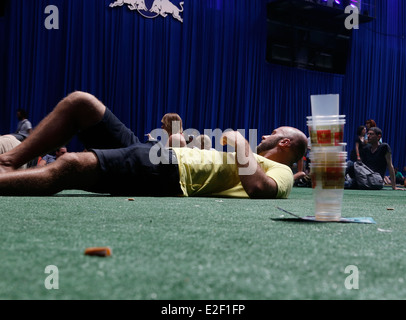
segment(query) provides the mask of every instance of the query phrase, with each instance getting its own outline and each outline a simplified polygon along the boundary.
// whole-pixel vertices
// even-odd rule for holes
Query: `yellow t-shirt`
[[[242,185],[239,175],[239,169],[236,162],[236,153],[231,153],[219,152],[215,150],[205,150],[186,148],[173,148],[178,161],[180,180],[180,185],[184,196],[188,197],[207,196],[249,198]],[[278,184],[278,189],[277,198],[283,199],[288,197],[292,189],[294,181],[292,170],[287,166],[267,159],[254,153],[254,155],[257,161],[268,177],[272,178]]]

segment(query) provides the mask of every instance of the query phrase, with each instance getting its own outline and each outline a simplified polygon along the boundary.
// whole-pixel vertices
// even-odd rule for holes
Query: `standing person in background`
[[[367,130],[367,132],[370,128],[374,127],[377,127],[376,123],[373,119],[369,119],[365,122],[365,126]]]
[[[368,134],[367,134],[370,128],[374,128],[378,126],[377,125],[376,122],[372,119],[368,119],[365,124],[366,129],[365,138],[365,143],[368,143]],[[382,137],[379,142],[380,143],[382,143]]]
[[[361,161],[360,152],[365,145],[366,145],[366,141],[365,136],[367,132],[367,131],[366,127],[362,125],[357,128],[357,137],[356,139],[354,148],[350,156],[350,160],[354,162],[357,161]]]

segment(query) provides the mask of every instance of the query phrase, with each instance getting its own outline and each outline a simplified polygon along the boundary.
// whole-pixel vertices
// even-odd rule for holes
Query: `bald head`
[[[272,134],[267,136],[262,137],[262,142],[257,148],[257,153],[260,155],[272,160],[291,166],[298,161],[304,156],[307,149],[307,145],[308,141],[306,135],[301,131],[292,127],[281,127],[274,130]]]
[[[295,163],[301,159],[305,154],[307,150],[308,142],[307,136],[301,131],[295,128],[291,127],[282,127],[283,131],[284,131],[285,137],[291,140],[291,151],[293,156],[293,160],[292,164]]]

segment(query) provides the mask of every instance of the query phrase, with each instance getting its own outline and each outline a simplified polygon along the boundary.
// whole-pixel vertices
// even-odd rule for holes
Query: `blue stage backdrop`
[[[5,113],[5,86],[6,67],[5,52],[6,47],[5,42],[6,44],[5,35],[5,21],[4,17],[0,17],[0,71],[0,126],[0,134],[1,136],[1,131],[7,127],[9,126],[4,125],[8,122],[7,121]]]
[[[27,108],[34,126],[65,96],[75,90],[87,91],[97,96],[141,138],[153,129],[159,128],[162,115],[167,112],[177,112],[183,117],[185,128],[206,129],[258,129],[258,139],[278,126],[287,125],[298,127],[308,134],[305,117],[311,114],[310,95],[337,93],[341,96],[341,113],[347,115],[345,138],[351,150],[355,136],[356,128],[372,117],[384,131],[383,140],[392,146],[395,166],[403,167],[406,163],[405,151],[406,95],[406,28],[405,24],[406,2],[402,0],[377,1],[376,21],[360,26],[360,30],[354,30],[351,54],[349,58],[346,75],[338,75],[294,69],[266,63],[266,0],[188,0],[156,1],[174,14],[164,17],[141,8],[143,1],[116,1],[123,6],[109,7],[113,0],[12,0],[0,27],[0,34],[5,35],[0,52],[2,56],[1,85],[0,135],[16,129],[16,108]],[[145,0],[146,9],[151,9],[153,0]],[[79,149],[79,144],[73,143],[70,150]]]

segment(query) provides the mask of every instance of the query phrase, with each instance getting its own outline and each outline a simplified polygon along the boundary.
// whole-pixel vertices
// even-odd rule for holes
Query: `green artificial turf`
[[[119,299],[144,300],[245,300],[316,299],[406,299],[405,233],[406,229],[406,192],[387,189],[380,191],[344,191],[343,217],[372,217],[378,224],[352,224],[297,222],[278,219],[291,217],[276,209],[277,206],[302,216],[313,215],[312,188],[294,188],[289,200],[261,200],[198,198],[137,198],[131,202],[126,198],[102,196],[73,191],[64,192],[54,197],[27,198],[11,197],[0,197],[0,277],[0,299],[64,299],[113,300]],[[45,286],[46,275],[45,268],[50,265],[57,266],[59,273],[59,290],[48,290]],[[83,254],[85,249],[93,246],[110,246],[114,254],[108,258],[89,257]],[[348,290],[345,285],[346,278],[352,274],[345,273],[345,267],[355,265],[359,271],[359,289]]]

